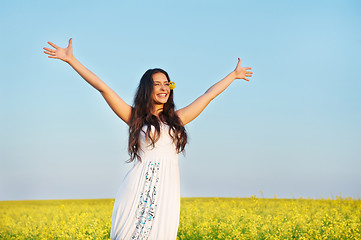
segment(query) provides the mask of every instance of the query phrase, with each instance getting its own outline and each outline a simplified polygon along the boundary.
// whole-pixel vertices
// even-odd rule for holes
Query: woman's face
[[[165,74],[159,72],[154,74],[152,76],[154,84],[153,85],[153,100],[156,105],[161,105],[165,104],[168,100],[170,92],[169,83],[167,78]]]

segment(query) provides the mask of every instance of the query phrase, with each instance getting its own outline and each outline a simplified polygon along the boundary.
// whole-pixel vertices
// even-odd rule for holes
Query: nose
[[[163,84],[161,84],[161,90],[165,90],[165,85]]]

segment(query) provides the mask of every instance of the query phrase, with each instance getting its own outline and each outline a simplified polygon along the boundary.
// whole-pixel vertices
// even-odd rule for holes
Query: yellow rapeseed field
[[[178,240],[191,239],[336,239],[361,239],[361,200],[339,197],[335,200],[291,199],[260,199],[255,196],[250,198],[181,198],[181,214],[178,235]],[[0,201],[0,239],[109,239],[112,210],[114,199],[89,199],[87,200],[49,200],[27,201]]]

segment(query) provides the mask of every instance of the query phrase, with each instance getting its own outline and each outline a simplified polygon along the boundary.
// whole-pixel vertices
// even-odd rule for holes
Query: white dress
[[[180,183],[178,161],[178,154],[173,140],[169,134],[169,126],[160,122],[160,137],[156,143],[154,148],[150,146],[150,142],[146,140],[144,132],[141,131],[140,138],[140,146],[143,151],[140,151],[142,162],[135,160],[134,164],[124,178],[117,192],[113,209],[110,238],[113,240],[145,239],[152,240],[176,240],[179,222],[180,206]],[[154,132],[154,126],[150,129]],[[146,131],[145,125],[142,130]]]

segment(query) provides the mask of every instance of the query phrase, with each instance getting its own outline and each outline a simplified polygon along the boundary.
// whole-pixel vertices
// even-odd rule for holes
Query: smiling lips
[[[160,93],[162,94],[157,94],[158,97],[160,97],[164,98],[168,95],[165,93]]]

